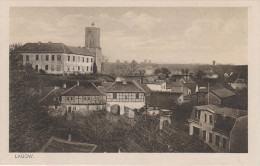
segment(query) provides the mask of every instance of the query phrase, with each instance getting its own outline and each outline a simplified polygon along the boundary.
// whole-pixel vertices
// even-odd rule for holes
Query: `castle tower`
[[[95,60],[97,67],[97,72],[100,73],[101,71],[101,66],[102,56],[100,44],[100,28],[96,28],[93,22],[91,25],[91,27],[86,27],[85,30],[85,47],[90,49],[89,50],[95,55]]]

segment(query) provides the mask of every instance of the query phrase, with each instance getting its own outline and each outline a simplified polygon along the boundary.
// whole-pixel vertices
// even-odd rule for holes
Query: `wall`
[[[112,105],[119,105],[120,109],[120,115],[123,115],[124,113],[124,107],[127,107],[131,109],[139,109],[145,106],[145,102],[144,101],[142,102],[107,102],[107,103],[106,107],[108,112],[110,112],[111,109],[110,109]]]
[[[35,70],[35,66],[38,65],[38,70],[42,69],[43,70],[47,73],[52,74],[62,74],[66,73],[70,74],[75,72],[82,73],[86,74],[93,73],[93,69],[94,57],[92,56],[77,55],[73,54],[55,53],[21,53],[20,55],[24,56],[23,57],[23,66],[27,63],[32,64],[32,66]],[[57,55],[61,55],[61,61],[57,61]],[[26,56],[29,55],[29,59],[28,63],[26,60]],[[47,55],[49,56],[49,60],[47,62],[46,58],[46,54]],[[36,60],[36,55],[39,55],[39,60]],[[55,57],[54,62],[52,59],[52,55],[56,56]],[[48,70],[45,70],[45,65],[48,65]],[[73,55],[75,58],[75,62],[73,62]],[[70,61],[68,61],[68,56],[70,56]],[[60,71],[58,71],[58,66],[60,66]],[[87,57],[89,60],[88,64],[87,62]],[[52,70],[52,65],[54,68],[53,72]],[[78,70],[78,66],[80,66],[80,70]],[[84,58],[84,62],[83,63],[82,58]],[[91,63],[91,58],[93,59]],[[88,70],[87,72],[87,68],[88,66]],[[73,69],[74,66],[74,71]]]
[[[221,99],[211,92],[209,94],[209,104],[217,105],[221,105]],[[206,94],[205,99],[205,103],[208,103],[208,94]]]
[[[61,99],[61,103],[64,104],[106,104],[106,96],[62,96]]]
[[[199,139],[210,146],[215,152],[229,152],[229,137],[227,136],[214,131],[213,132],[214,124],[214,114],[208,111],[204,111],[202,110],[200,115],[200,119],[199,122],[195,123],[197,122],[190,121],[189,130],[189,135],[193,135],[193,126],[199,128]],[[220,137],[219,144],[219,146],[216,146],[216,135]],[[209,142],[209,133],[212,133],[212,143]],[[223,146],[223,138],[227,139],[226,140],[226,145],[224,150]],[[206,132],[206,140],[203,139],[203,130],[207,131]],[[213,116],[212,117],[212,124],[209,123],[209,115]],[[207,116],[207,122],[205,122],[205,113]]]

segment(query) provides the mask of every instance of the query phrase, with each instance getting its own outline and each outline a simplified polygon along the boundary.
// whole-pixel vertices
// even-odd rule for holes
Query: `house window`
[[[213,124],[213,119],[212,115],[209,115],[209,123],[212,124]]]
[[[68,101],[71,99],[68,97],[65,99]]]
[[[139,93],[136,93],[136,99],[139,99]]]
[[[70,56],[68,56],[68,61],[70,61]]]
[[[36,55],[36,61],[40,60],[39,59],[39,55]]]
[[[74,100],[73,96],[72,98],[71,96],[71,100]]]
[[[70,67],[68,65],[67,70],[68,71],[70,71]]]
[[[227,139],[223,138],[223,149],[227,148],[226,147],[226,140]]]
[[[35,70],[38,71],[38,65],[35,65]]]
[[[57,71],[61,71],[61,65],[57,65]]]
[[[49,55],[46,55],[46,61],[50,60],[49,59]]]
[[[51,65],[51,71],[54,71],[54,65]]]
[[[219,146],[220,137],[217,135],[216,136],[216,140],[215,145],[218,146]]]
[[[212,133],[209,133],[209,142],[212,143]]]
[[[207,122],[207,114],[204,115],[205,118],[205,122]]]
[[[91,72],[93,68],[92,67],[91,65]]]
[[[57,61],[61,61],[61,55],[57,55]]]
[[[55,59],[55,55],[52,55],[52,61],[56,60]]]
[[[207,131],[203,130],[203,140],[206,141],[206,132]]]
[[[83,100],[87,100],[87,97],[83,97]]]
[[[73,62],[75,62],[75,56],[73,56]]]
[[[26,62],[30,61],[29,60],[29,55],[26,55]]]
[[[80,57],[76,58],[79,60],[76,61],[80,62]]]
[[[89,59],[88,57],[87,60],[87,64],[89,60]]]
[[[80,66],[78,66],[78,71],[80,71]]]
[[[93,62],[93,58],[91,58],[91,62]]]
[[[113,93],[113,99],[116,99],[117,98],[117,94],[115,93]]]
[[[45,70],[48,70],[48,65],[45,65]]]
[[[87,72],[88,70],[88,65],[87,67]]]
[[[82,68],[82,71],[84,71],[84,66],[80,67]]]
[[[82,62],[84,62],[84,57],[82,57]]]

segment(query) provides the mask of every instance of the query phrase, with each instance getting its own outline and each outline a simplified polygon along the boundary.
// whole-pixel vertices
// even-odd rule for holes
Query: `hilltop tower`
[[[101,68],[102,54],[100,44],[100,28],[95,27],[94,21],[91,25],[91,27],[86,27],[85,30],[85,47],[90,49],[89,50],[95,55],[95,60],[97,67],[97,72],[100,73],[101,73]]]

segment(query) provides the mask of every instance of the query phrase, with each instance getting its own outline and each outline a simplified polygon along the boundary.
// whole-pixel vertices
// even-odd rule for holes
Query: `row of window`
[[[212,139],[213,141],[213,133],[209,133],[211,132],[207,133],[209,134],[208,140],[207,139],[207,134],[206,130],[203,130],[203,139],[204,141],[208,141],[210,143],[213,143]],[[220,136],[216,135],[215,136],[215,146],[220,146]],[[222,143],[222,148],[225,149],[226,149],[226,146],[227,142],[226,138],[223,138]]]
[[[91,62],[92,63],[93,62],[93,58],[77,57],[77,62],[84,62],[88,63]],[[76,57],[74,56],[72,56],[72,61],[75,62],[76,61]],[[71,57],[69,55],[67,58],[67,61],[71,61]],[[89,60],[90,58],[90,62]]]
[[[61,71],[61,65],[57,65],[56,67],[56,71]],[[54,65],[50,65],[51,66],[50,70],[53,71],[55,71],[55,69]],[[49,65],[46,65],[45,66],[45,70],[48,71],[49,69]],[[39,71],[37,70],[39,70],[39,66],[37,65],[35,65],[35,70]]]
[[[89,71],[89,66],[86,66],[86,68],[83,66],[78,66],[77,69],[79,71],[84,71],[82,72],[86,71],[84,70]],[[67,68],[67,71],[70,71],[71,69],[69,65]],[[76,70],[74,66],[72,67],[72,71],[75,71]],[[94,70],[93,69],[92,65],[91,67],[90,65],[90,71]]]
[[[136,93],[134,97],[134,94],[129,93],[131,94],[127,93],[120,93],[116,94],[118,93],[113,93],[113,99],[122,98],[127,99],[128,98],[132,98],[139,99],[139,93]]]
[[[61,61],[61,55],[56,55],[58,56],[52,55],[51,56],[51,61],[55,61],[56,58],[57,61]],[[28,55],[26,55],[26,62],[30,61],[30,56]],[[45,60],[48,61],[49,61],[49,55],[45,55]],[[39,55],[36,55],[35,58],[36,61],[39,61]]]
[[[85,62],[86,60],[86,63],[93,62],[93,58],[77,57],[77,62],[81,62],[79,61]],[[61,55],[54,56],[56,55],[51,55],[51,61],[55,61],[56,58],[57,61],[61,61]],[[30,61],[30,56],[28,55],[26,55],[26,62]],[[45,60],[48,61],[49,61],[49,57],[50,59],[49,55],[45,55]],[[36,55],[35,58],[36,61],[39,61],[39,55]],[[72,61],[75,62],[76,58],[75,56],[72,56]],[[69,61],[71,60],[70,57],[69,55],[67,60]]]
[[[206,124],[208,121],[210,124],[213,124],[213,116],[212,115],[209,115],[209,118],[208,117],[207,114],[204,114],[204,121]],[[209,119],[209,120],[208,120]]]

